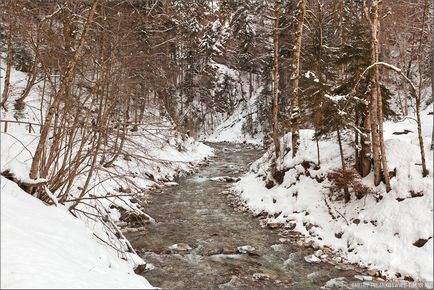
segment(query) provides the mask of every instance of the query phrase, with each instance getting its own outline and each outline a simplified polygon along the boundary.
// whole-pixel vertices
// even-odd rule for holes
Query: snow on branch
[[[360,82],[371,69],[377,66],[382,66],[386,68],[394,71],[404,78],[404,79],[410,86],[413,94],[417,96],[417,91],[415,86],[413,82],[403,73],[401,69],[391,64],[384,62],[376,62],[367,67],[360,76],[357,82],[352,91],[353,95],[355,93],[360,83]]]
[[[60,12],[63,8],[63,6],[57,5],[57,8],[54,12],[49,15],[47,15],[43,17],[42,18],[40,21],[43,22],[50,19]]]

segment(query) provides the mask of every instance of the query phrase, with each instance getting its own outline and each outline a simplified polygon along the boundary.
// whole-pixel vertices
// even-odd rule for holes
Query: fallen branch
[[[72,202],[84,200],[92,200],[108,198],[115,198],[124,196],[128,196],[132,197],[135,195],[131,194],[123,194],[121,195],[115,195],[97,196],[92,196],[79,198],[71,199],[66,200],[65,203],[68,202]]]

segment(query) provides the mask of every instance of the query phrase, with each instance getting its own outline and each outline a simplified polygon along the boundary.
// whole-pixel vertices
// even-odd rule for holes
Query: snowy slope
[[[422,178],[415,121],[409,119],[398,123],[386,122],[385,127],[386,150],[390,171],[396,169],[397,175],[391,179],[392,192],[385,193],[383,184],[376,188],[377,195],[370,194],[358,201],[353,194],[351,202],[345,205],[342,201],[325,201],[329,191],[330,183],[326,177],[329,170],[341,167],[338,146],[334,141],[321,141],[321,169],[315,168],[316,158],[316,144],[312,140],[313,132],[308,130],[302,131],[300,151],[294,160],[289,154],[284,158],[283,167],[287,169],[282,183],[269,189],[265,188],[265,180],[270,178],[269,171],[271,150],[253,164],[249,173],[244,176],[234,188],[240,197],[254,213],[266,212],[270,214],[268,221],[296,226],[294,230],[305,236],[305,242],[321,247],[327,246],[333,249],[338,256],[343,256],[348,262],[358,263],[376,271],[381,271],[381,275],[392,278],[408,276],[416,280],[432,281],[433,273],[433,151],[429,150],[433,123],[431,106],[423,114],[426,159],[430,174],[426,178]],[[374,188],[372,174],[363,179],[363,183]],[[345,146],[345,156],[350,157],[354,154],[350,146]],[[401,132],[406,129],[412,132],[396,136],[393,132]],[[286,135],[285,144],[291,145],[290,135]],[[300,164],[304,161],[310,161],[305,168]],[[379,194],[383,198],[377,202]]]
[[[61,207],[46,206],[39,200],[22,191],[16,184],[2,177],[1,182],[1,234],[2,238],[1,249],[1,288],[70,288],[137,288],[144,289],[153,287],[144,278],[135,274],[129,264],[116,256],[114,252],[97,242],[91,231],[84,225],[82,221],[70,215],[65,208]]]
[[[262,144],[263,138],[263,134],[262,130],[256,121],[257,119],[257,112],[256,103],[261,87],[254,89],[252,93],[252,97],[248,98],[247,93],[249,90],[248,80],[242,77],[241,73],[222,64],[212,63],[211,66],[217,69],[217,74],[222,82],[225,75],[230,76],[231,79],[236,80],[238,79],[241,84],[241,88],[237,87],[237,95],[244,95],[244,99],[240,101],[238,105],[229,116],[221,116],[221,120],[217,123],[218,125],[209,132],[202,132],[200,139],[210,142],[226,142],[239,143]],[[258,128],[256,134],[249,133],[243,128],[249,120],[254,123]],[[253,78],[257,77],[255,74]]]
[[[108,195],[113,196],[120,193],[120,188],[131,191],[131,195],[122,193],[120,197],[113,197],[87,200],[86,204],[79,204],[75,213],[77,218],[73,217],[65,208],[74,202],[66,202],[65,207],[47,206],[37,199],[25,193],[14,183],[2,177],[1,184],[1,225],[2,231],[1,288],[150,288],[149,282],[134,273],[133,268],[145,262],[134,253],[129,247],[128,241],[118,236],[121,231],[121,210],[130,211],[143,216],[147,216],[138,203],[133,201],[134,196],[143,195],[145,191],[162,186],[168,181],[173,181],[176,177],[194,170],[197,164],[212,153],[212,149],[205,145],[174,131],[172,123],[149,112],[153,119],[148,126],[139,127],[135,134],[130,134],[125,144],[124,151],[111,167],[95,171],[91,179],[87,194],[100,197]],[[1,126],[1,172],[8,170],[21,181],[27,181],[33,154],[39,139],[39,126],[33,126],[33,131],[29,132],[28,125],[8,122],[7,133],[3,122]],[[23,88],[26,75],[12,69],[11,82],[11,96],[7,104],[9,111],[2,110],[2,120],[18,120],[25,122],[40,123],[39,105],[40,101],[41,83],[35,86],[26,100],[26,107],[18,115],[13,108],[13,103]],[[69,194],[69,199],[78,196],[87,176],[83,174],[75,179]],[[54,192],[52,196],[57,196],[60,192]]]
[[[257,98],[253,97],[253,98],[249,100],[247,105],[241,104],[234,112],[234,113],[225,120],[213,130],[212,134],[203,138],[205,140],[209,142],[226,142],[239,143],[262,144],[263,138],[263,133],[259,132],[254,136],[251,135],[243,131],[243,126],[246,121],[246,117],[251,114],[255,120],[256,116],[256,112],[253,110],[254,106],[253,105]]]

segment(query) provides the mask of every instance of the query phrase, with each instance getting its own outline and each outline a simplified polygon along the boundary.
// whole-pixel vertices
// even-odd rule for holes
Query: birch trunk
[[[290,80],[291,96],[291,114],[290,118],[291,122],[292,144],[292,156],[295,157],[297,153],[299,147],[300,139],[299,133],[300,119],[299,96],[299,87],[300,65],[300,59],[302,39],[303,31],[304,19],[306,11],[306,0],[300,0],[297,5],[296,30],[296,35],[295,39],[292,65],[291,69],[293,70],[291,76]]]
[[[381,181],[381,169],[380,146],[380,141],[378,125],[378,92],[377,87],[379,71],[378,66],[375,66],[370,73],[370,100],[369,104],[370,110],[371,139],[372,145],[373,165],[374,169],[374,183],[377,187]],[[371,64],[378,62],[378,39],[379,19],[378,2],[374,1],[370,7],[365,10],[367,18],[369,22],[371,31]]]
[[[384,141],[383,126],[383,119],[382,98],[380,86],[380,85],[377,78],[378,110],[379,134],[380,144],[381,160],[382,164],[384,181],[386,186],[386,192],[389,192],[391,190],[390,181],[390,175],[389,175],[387,159]]]
[[[375,75],[375,88],[377,92],[377,96],[378,116],[377,114],[378,122],[378,135],[380,146],[381,161],[382,171],[386,188],[386,192],[389,192],[391,190],[387,159],[384,141],[383,126],[383,105],[381,92],[380,81],[380,77],[379,66],[376,66],[374,71]],[[374,9],[376,10],[374,14],[375,20],[373,20],[375,30],[375,42],[374,40],[375,48],[375,62],[373,59],[373,63],[379,62],[380,39],[379,41],[380,21],[378,16],[381,4],[377,4]],[[381,180],[381,173],[380,178]]]
[[[426,164],[426,161],[424,147],[424,139],[422,129],[421,119],[420,115],[422,94],[424,80],[423,77],[423,57],[424,59],[423,50],[423,42],[425,30],[425,25],[427,17],[429,5],[428,4],[428,0],[424,0],[424,6],[422,24],[421,30],[420,39],[418,50],[418,55],[419,77],[419,82],[418,91],[416,95],[416,109],[417,127],[420,151],[421,156],[422,170],[422,176],[425,177],[429,174]]]
[[[273,134],[273,140],[275,148],[276,162],[280,155],[280,146],[278,128],[278,115],[279,107],[278,109],[279,89],[279,32],[280,34],[279,28],[280,6],[280,0],[275,0],[274,15],[275,19],[274,26],[274,37],[273,41],[274,53],[274,64],[273,69],[274,83],[273,92],[274,96],[273,101],[272,124]]]

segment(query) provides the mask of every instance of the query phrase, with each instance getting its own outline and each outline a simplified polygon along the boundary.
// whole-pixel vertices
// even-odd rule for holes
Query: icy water
[[[158,223],[148,225],[141,231],[127,235],[133,246],[147,262],[152,264],[155,268],[142,274],[149,280],[152,285],[166,289],[252,289],[317,288],[333,278],[344,277],[354,281],[355,270],[341,270],[330,264],[324,263],[313,264],[305,262],[304,257],[315,252],[310,248],[299,245],[285,233],[280,230],[262,227],[258,218],[253,217],[250,213],[238,211],[232,206],[234,198],[226,195],[232,184],[224,181],[213,181],[208,178],[223,176],[239,177],[255,159],[261,156],[262,151],[246,145],[220,144],[209,144],[216,149],[215,155],[208,166],[203,166],[198,173],[181,179],[178,186],[169,187],[153,192],[149,204],[143,204],[145,211],[155,219]],[[249,253],[239,253],[236,248],[249,245],[255,249]],[[179,244],[181,248],[186,247],[185,251],[169,248],[175,244]]]

